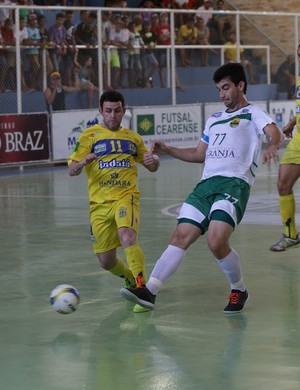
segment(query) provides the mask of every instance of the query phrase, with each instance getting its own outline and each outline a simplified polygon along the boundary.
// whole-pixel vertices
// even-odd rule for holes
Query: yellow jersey
[[[130,129],[122,128],[117,131],[112,131],[97,124],[87,129],[82,133],[77,142],[73,152],[68,158],[68,165],[73,160],[79,162],[89,153],[95,153],[98,158],[90,163],[85,165],[85,170],[88,180],[88,188],[90,204],[99,203],[103,203],[117,200],[129,194],[139,198],[140,194],[137,184],[138,175],[137,168],[137,163],[143,164],[143,156],[147,149],[140,135]]]
[[[236,61],[237,59],[237,50],[236,43],[234,43],[229,41],[225,43],[224,42],[225,49],[224,47],[224,52],[226,60],[229,61]],[[240,55],[242,55],[244,51],[244,48],[240,48]],[[231,48],[226,48],[226,46],[236,46]]]
[[[296,92],[295,90],[296,98],[296,105],[295,109],[296,117],[296,125],[297,133],[300,133],[300,77],[298,77],[297,79]]]

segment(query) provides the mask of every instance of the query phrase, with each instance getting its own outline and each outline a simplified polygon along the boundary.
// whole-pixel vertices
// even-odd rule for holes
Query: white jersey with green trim
[[[202,180],[215,176],[236,177],[245,180],[251,187],[254,181],[259,162],[263,136],[265,126],[274,122],[268,113],[257,107],[250,104],[232,112],[222,111],[214,113],[207,121],[202,136],[201,140],[208,144],[205,161],[205,166],[203,171]]]

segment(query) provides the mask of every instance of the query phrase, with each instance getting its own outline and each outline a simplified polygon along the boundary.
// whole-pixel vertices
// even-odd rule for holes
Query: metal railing
[[[299,40],[299,31],[298,26],[300,13],[276,12],[234,11],[218,11],[214,10],[213,14],[222,13],[231,14],[235,16],[237,42],[236,46],[237,52],[237,61],[240,61],[240,49],[261,49],[265,51],[266,55],[265,59],[267,76],[267,83],[271,83],[271,64],[270,45],[245,45],[239,44],[240,40],[240,21],[241,17],[258,16],[270,17],[274,16],[279,17],[291,17],[294,21],[294,33],[292,38],[294,48],[296,53]],[[224,63],[224,51],[225,47],[222,45],[194,45],[190,46],[186,45],[176,45],[175,28],[171,28],[171,46],[156,46],[156,50],[163,49],[167,49],[168,56],[167,67],[167,85],[172,88],[172,104],[176,104],[176,83],[175,79],[176,67],[176,50],[181,48],[190,49],[219,49],[221,54],[220,57],[220,64]],[[168,12],[171,26],[175,26],[175,16],[178,14],[195,14],[198,10],[168,9],[145,9],[137,8],[133,9],[127,8],[106,8],[88,7],[87,10],[96,12],[98,17],[97,30],[98,36],[102,38],[102,12],[107,11],[115,12],[138,13],[143,11],[155,13]],[[19,13],[21,9],[38,10],[43,12],[50,11],[55,11],[59,12],[69,10],[76,12],[82,11],[82,7],[78,7],[32,6],[24,6],[8,5],[2,4],[1,8],[12,8],[15,12],[15,30],[19,32]],[[20,72],[21,66],[21,57],[20,53],[21,47],[19,36],[20,35],[16,34],[16,67],[17,101],[18,113],[22,112],[21,76]],[[103,92],[103,76],[102,69],[103,57],[101,49],[103,45],[95,46],[97,50],[99,90]],[[298,75],[299,69],[297,60],[295,63],[295,75]],[[43,76],[43,85],[45,86],[47,81],[45,73]],[[45,59],[43,55],[43,62],[45,67]],[[201,11],[202,14],[207,11]],[[82,44],[79,48],[83,48]]]

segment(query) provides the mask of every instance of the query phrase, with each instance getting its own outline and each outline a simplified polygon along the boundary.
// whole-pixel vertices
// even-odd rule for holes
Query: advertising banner
[[[30,162],[50,159],[50,153],[48,131],[48,114],[42,113],[44,114],[0,115],[0,164],[26,162]]]
[[[287,100],[288,101],[271,101],[269,105],[269,112],[272,117],[278,126],[281,128],[289,122],[295,115],[295,102],[296,101],[292,100],[291,101]]]
[[[52,138],[53,160],[64,160],[71,154],[78,139],[82,132],[87,128],[97,124],[101,124],[102,118],[98,110],[84,111],[53,112],[52,117]],[[131,115],[130,110],[126,110],[126,112],[121,125],[129,129],[131,126]]]
[[[132,108],[132,123],[133,129],[141,135],[147,147],[149,148],[154,140],[162,140],[172,146],[182,146],[186,147],[191,146],[195,146],[200,140],[202,128],[202,113],[201,115],[202,106],[199,104],[195,105],[167,106],[154,107],[138,108]]]

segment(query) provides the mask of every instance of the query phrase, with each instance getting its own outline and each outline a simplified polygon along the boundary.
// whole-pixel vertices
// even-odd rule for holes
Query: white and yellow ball
[[[80,301],[80,297],[79,292],[76,288],[71,285],[67,284],[62,284],[55,287],[52,291],[50,295],[50,302],[52,306],[53,310],[61,314],[68,314],[72,313],[77,310]]]

